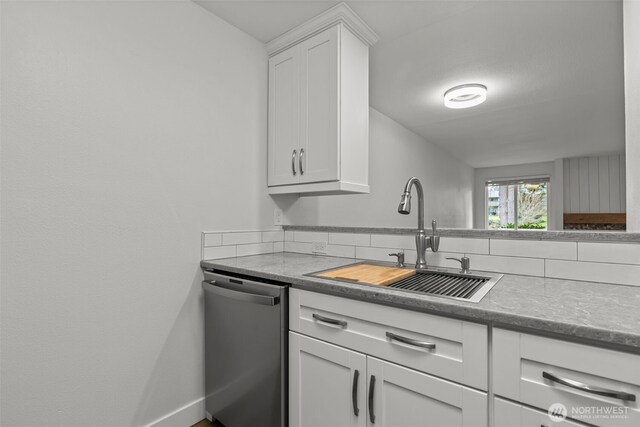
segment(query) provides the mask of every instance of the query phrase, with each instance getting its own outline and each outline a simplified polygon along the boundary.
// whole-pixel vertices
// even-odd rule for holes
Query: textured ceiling
[[[624,151],[624,106],[622,26],[622,2],[617,0],[595,1],[455,1],[388,0],[384,1],[346,1],[380,36],[381,40],[370,49],[370,104],[375,108],[474,167],[481,167],[549,161],[559,158],[619,152]],[[294,1],[205,1],[197,3],[259,40],[266,42],[339,2],[302,0]],[[478,107],[464,110],[452,110],[442,107],[442,96],[445,90],[455,85],[472,82],[483,83],[488,87],[488,101]]]

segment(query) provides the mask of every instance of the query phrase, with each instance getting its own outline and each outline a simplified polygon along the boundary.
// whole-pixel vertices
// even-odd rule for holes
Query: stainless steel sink
[[[425,269],[426,270],[417,270],[415,275],[400,280],[387,286],[388,288],[399,289],[412,292],[439,296],[477,303],[481,300],[502,277],[504,275],[498,274],[494,274],[480,275],[471,273],[467,274],[449,272]]]
[[[417,269],[415,275],[399,280],[386,286],[387,288],[396,289],[408,292],[430,295],[477,303],[482,299],[503,276],[502,274],[484,274],[454,272],[439,268],[430,268],[426,269]],[[342,278],[332,278],[334,280],[363,284],[367,283],[360,281],[353,281]],[[321,277],[320,274],[334,269],[305,274],[309,276]],[[378,265],[388,265],[383,263],[369,262],[359,262],[351,265],[363,264]],[[381,286],[369,283],[368,284],[374,286]]]

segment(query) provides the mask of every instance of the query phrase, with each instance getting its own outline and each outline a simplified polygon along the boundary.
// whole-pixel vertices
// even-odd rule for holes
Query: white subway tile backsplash
[[[225,246],[205,247],[203,250],[203,259],[205,260],[225,258],[234,257],[236,256],[236,248],[235,244],[230,246]]]
[[[222,234],[222,244],[225,245],[249,244],[252,243],[262,243],[262,234],[259,230],[254,232],[226,232]]]
[[[328,238],[328,243],[331,244],[341,245],[364,246],[370,246],[371,242],[371,234],[345,233],[329,233]]]
[[[236,256],[244,256],[262,254],[269,253],[273,253],[273,242],[266,242],[268,243],[245,244],[241,245],[237,245]]]
[[[375,234],[371,234],[371,246],[381,248],[404,249],[415,249],[415,235],[395,235]]]
[[[636,286],[640,286],[640,265],[614,264],[572,261],[550,260],[546,260],[546,276],[548,277],[573,280],[602,282]]]
[[[283,243],[284,235],[284,231],[277,229],[269,229],[271,230],[253,231],[228,231],[202,232],[202,249],[201,253],[202,259],[214,259],[238,256],[254,255],[258,254],[278,252],[282,252],[284,247]]]
[[[336,245],[329,244],[327,247],[326,254],[330,256],[342,257],[351,258],[355,258],[355,246]]]
[[[222,234],[220,233],[204,233],[204,247],[218,246],[222,245]]]
[[[417,259],[417,251],[413,250],[403,250],[403,251],[405,255],[405,265],[408,267],[414,267]],[[390,257],[390,261],[395,262],[396,262],[396,258],[394,257]]]
[[[640,244],[596,243],[578,242],[578,261],[587,261],[611,263],[632,264],[640,265]]]
[[[299,242],[328,242],[328,234],[330,233],[324,232],[314,232],[294,231],[294,241]]]
[[[472,270],[586,281],[595,281],[609,283],[640,286],[640,244],[628,243],[572,242],[513,239],[480,239],[457,237],[441,237],[440,250],[435,253],[428,249],[426,254],[427,266],[459,268],[459,262],[445,259],[451,257],[459,258],[463,255],[469,256]],[[313,242],[327,242],[326,255],[365,260],[395,262],[395,258],[387,254],[402,250],[405,254],[405,264],[409,267],[415,265],[417,254],[415,250],[415,234],[383,234],[301,231],[286,231],[273,229],[264,231],[202,232],[202,259],[215,259],[278,252],[313,253]]]
[[[284,241],[284,252],[291,252],[311,254],[313,250],[313,244],[305,242],[296,242]]]
[[[441,237],[439,249],[441,251],[468,254],[489,254],[489,239],[462,238],[450,237]]]
[[[383,261],[394,261],[395,257],[388,256],[388,254],[394,251],[387,248],[371,247],[362,247],[358,246],[356,249],[356,258],[361,259]],[[413,261],[415,264],[415,259]]]
[[[483,270],[500,273],[505,273],[521,275],[539,276],[543,278],[545,269],[544,259],[511,257],[488,255],[469,255],[471,270]]]
[[[490,239],[490,251],[491,255],[500,255],[525,257],[554,259],[577,260],[577,242],[545,241],[517,240],[495,239]]]
[[[429,250],[428,250],[426,254],[426,261],[428,266],[455,268],[459,269],[461,265],[458,261],[445,259],[448,257],[460,258],[463,254],[457,253],[443,252],[439,251],[435,253]]]
[[[284,232],[281,230],[274,230],[270,231],[263,231],[262,234],[262,242],[278,242],[276,241],[282,242],[284,239]]]

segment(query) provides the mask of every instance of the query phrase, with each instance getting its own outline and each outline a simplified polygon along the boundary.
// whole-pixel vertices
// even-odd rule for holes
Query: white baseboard
[[[205,418],[206,411],[205,410],[205,398],[202,397],[168,414],[145,426],[146,427],[189,427]]]

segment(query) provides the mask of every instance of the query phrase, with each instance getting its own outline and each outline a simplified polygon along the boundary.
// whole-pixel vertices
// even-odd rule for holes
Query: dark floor
[[[204,419],[200,421],[192,426],[190,427],[225,427],[217,421],[211,422],[206,419]]]

